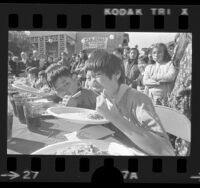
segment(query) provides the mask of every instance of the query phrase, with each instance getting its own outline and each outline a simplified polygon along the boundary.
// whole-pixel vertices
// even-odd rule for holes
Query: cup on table
[[[19,95],[21,94],[17,94],[13,96],[16,109],[17,112],[17,116],[20,122],[24,124],[26,124],[26,120],[25,118],[23,106],[24,106],[25,102],[26,99],[21,96]]]
[[[24,108],[24,111],[26,122],[27,125],[29,130],[33,130],[39,128],[41,125],[41,119],[42,115],[41,115],[43,111],[43,104],[41,103],[35,103],[34,101],[30,100],[28,101],[26,101],[26,102],[23,108]]]
[[[12,111],[8,111],[7,116],[7,141],[10,141],[12,137],[12,133],[13,119],[13,112]]]
[[[14,113],[14,114],[17,118],[17,110],[15,104],[14,97],[13,96],[17,94],[20,94],[15,90],[9,90],[8,92],[9,100],[12,106]]]

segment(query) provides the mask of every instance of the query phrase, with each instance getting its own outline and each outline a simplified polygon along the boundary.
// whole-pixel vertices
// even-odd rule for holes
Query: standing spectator
[[[130,49],[131,48],[128,47],[124,48],[123,53],[123,59],[126,60],[129,58]]]
[[[116,48],[113,50],[113,54],[120,58],[122,61],[123,57],[123,52],[122,48]]]
[[[39,70],[41,71],[46,69],[46,63],[47,63],[45,59],[46,58],[41,58],[39,62]]]
[[[148,57],[144,55],[145,56],[140,56],[138,60],[138,66],[140,73],[138,77],[135,82],[137,83],[135,83],[137,86],[137,90],[143,92],[145,92],[145,85],[143,83],[143,78],[146,66],[148,65]]]
[[[43,64],[42,69],[39,70],[46,70],[48,66],[49,67],[51,64],[53,64],[53,57],[46,57],[45,60],[42,59],[43,63],[42,62],[40,62],[40,65],[41,65],[41,63]],[[41,60],[40,61],[41,61]]]
[[[79,64],[76,66],[75,71],[78,75],[78,78],[83,87],[84,87],[86,79],[86,75],[85,71],[84,67],[85,69],[85,64],[87,60],[88,59],[87,54],[85,50],[81,50],[79,54],[80,58]]]
[[[62,60],[58,61],[58,64],[65,66],[69,68],[71,68],[70,62],[70,58],[68,57],[68,53],[64,51],[64,52],[61,53],[61,59]]]
[[[28,66],[39,68],[39,54],[37,50],[33,50],[33,52],[32,57]]]
[[[87,54],[85,50],[81,50],[79,54],[80,58],[80,62],[83,64],[85,64],[85,62],[88,58]]]
[[[18,57],[17,56],[13,56],[9,55],[9,59],[7,60],[9,60],[8,64],[9,62],[10,73],[15,76],[18,77],[18,73],[19,75],[18,70],[18,66],[17,61]]]
[[[54,64],[53,63],[53,57],[52,56],[48,56],[47,61],[48,65]]]
[[[28,59],[27,53],[25,52],[21,52],[21,61],[24,65],[24,67],[27,67]]]
[[[72,62],[74,62],[77,55],[78,54],[73,54],[72,57]]]
[[[171,58],[168,52],[166,45],[162,43],[158,43],[153,47],[152,54],[153,60],[157,63],[153,64],[152,64],[146,67],[144,75],[143,82],[148,88],[148,94],[152,99],[155,104],[164,104],[162,103],[167,104],[169,94],[170,94],[173,88],[175,78],[177,74],[177,72],[173,64],[170,60],[171,60]]]
[[[21,59],[18,63],[19,72],[22,73],[22,72],[25,73],[25,70],[28,66],[29,62],[28,61],[28,57],[26,53],[27,52],[21,52]]]
[[[152,49],[149,49],[148,54],[148,60],[149,58],[148,64],[155,64],[155,61],[153,60],[152,53]]]
[[[129,57],[127,61],[125,63],[125,83],[131,87],[134,88],[138,87],[137,86],[135,83],[135,81],[138,77],[140,73],[139,69],[138,68],[138,62],[139,52],[137,48],[131,48],[130,51]]]
[[[80,62],[80,56],[78,54],[75,58],[75,60],[72,64],[72,67],[71,69],[74,73],[76,69],[76,68]]]

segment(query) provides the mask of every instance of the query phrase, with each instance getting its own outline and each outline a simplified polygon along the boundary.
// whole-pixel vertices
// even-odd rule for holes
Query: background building
[[[31,31],[29,37],[31,43],[34,49],[38,50],[39,54],[42,55],[46,55],[51,56],[55,58],[59,58],[61,53],[67,49],[67,50],[70,55],[74,53],[75,49],[76,33],[74,32],[66,32],[48,31]]]
[[[29,39],[34,49],[38,50],[39,54],[42,55],[46,55],[51,56],[55,58],[60,58],[60,53],[67,50],[70,56],[75,53],[77,54],[82,50],[86,50],[89,54],[93,49],[98,48],[106,49],[108,52],[112,52],[114,48],[118,47],[122,46],[120,47],[128,46],[129,40],[129,36],[127,33],[121,32],[70,32],[62,31],[64,32],[56,31],[31,31],[29,35]]]

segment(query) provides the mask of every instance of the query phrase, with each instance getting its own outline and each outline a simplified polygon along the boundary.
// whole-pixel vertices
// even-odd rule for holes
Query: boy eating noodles
[[[96,98],[97,96],[92,90],[86,89],[81,88],[76,75],[71,73],[70,68],[63,66],[57,68],[48,74],[48,83],[50,84],[51,88],[55,90],[58,97],[62,98],[63,99],[62,104],[72,107],[78,107],[82,108],[95,109],[96,105]]]
[[[124,80],[124,74],[121,61],[119,58],[112,54],[110,54],[104,50],[94,50],[86,65],[87,69],[93,72],[92,80],[96,82],[101,85],[104,89],[100,96],[97,97],[96,104],[96,110],[127,136],[133,143],[137,149],[139,148],[140,150],[149,155],[166,155],[174,156],[174,152],[168,137],[165,131],[155,110],[150,98],[144,94],[138,91],[123,84]]]

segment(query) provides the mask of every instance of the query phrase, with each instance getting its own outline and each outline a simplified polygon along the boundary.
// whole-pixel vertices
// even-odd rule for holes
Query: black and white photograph
[[[69,31],[8,31],[8,86],[7,109],[7,154],[14,155],[80,155],[133,156],[190,156],[191,140],[191,108],[192,76],[192,33],[158,32],[91,32]]]

